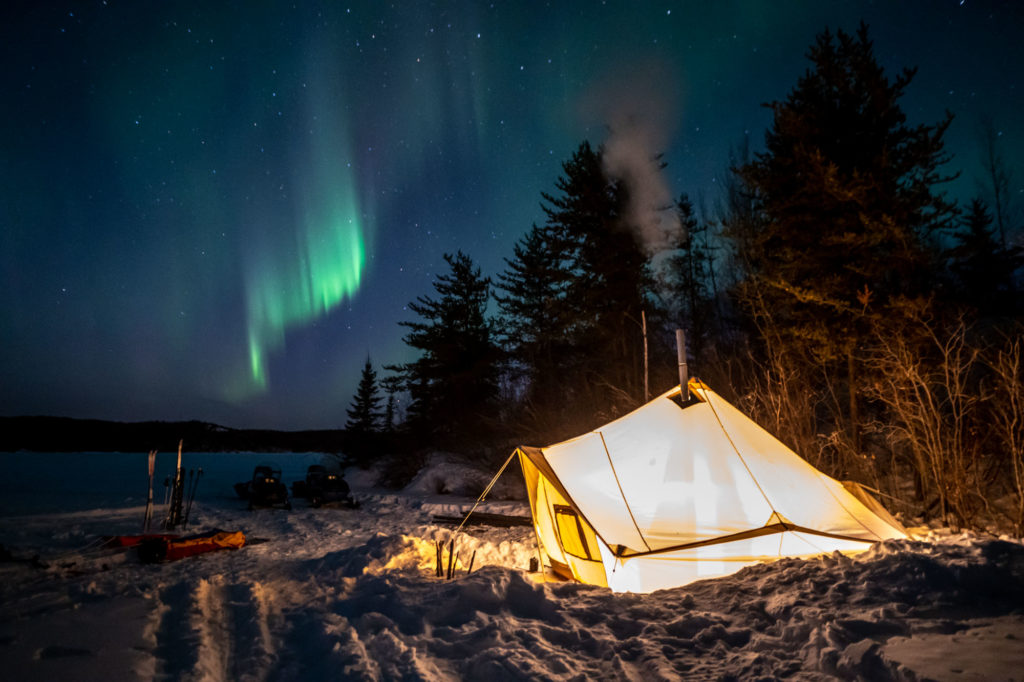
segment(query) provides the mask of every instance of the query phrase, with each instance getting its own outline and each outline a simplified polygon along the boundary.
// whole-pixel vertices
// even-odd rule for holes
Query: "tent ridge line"
[[[619,545],[612,550],[617,558],[624,559],[649,556],[689,549],[720,544],[789,531],[836,539],[859,542],[870,544],[876,541],[812,529],[786,522],[781,522],[759,528],[710,539],[688,543],[642,552],[631,552]]]

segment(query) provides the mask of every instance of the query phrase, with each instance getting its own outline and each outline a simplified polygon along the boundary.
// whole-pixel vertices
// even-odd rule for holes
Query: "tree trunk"
[[[860,421],[858,409],[855,366],[853,348],[848,348],[848,376],[849,408],[850,438],[854,451],[858,456],[861,454]]]

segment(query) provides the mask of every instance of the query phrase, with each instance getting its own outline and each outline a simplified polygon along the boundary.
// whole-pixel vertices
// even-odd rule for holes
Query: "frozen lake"
[[[23,451],[0,453],[0,516],[77,511],[100,508],[112,509],[145,505],[148,486],[147,453],[40,453]],[[270,463],[281,469],[284,481],[290,486],[292,481],[304,479],[309,464],[332,463],[335,458],[317,453],[192,453],[185,451],[182,456],[182,467],[187,470],[204,470],[196,488],[196,501],[210,501],[220,498],[237,498],[232,484],[251,478],[256,464]],[[177,452],[164,452],[156,456],[154,480],[154,500],[159,507],[165,496],[165,479],[173,475],[177,458]]]

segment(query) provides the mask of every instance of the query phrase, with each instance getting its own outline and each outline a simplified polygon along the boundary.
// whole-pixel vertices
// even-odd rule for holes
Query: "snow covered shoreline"
[[[17,559],[39,554],[47,569],[25,561],[0,563],[0,651],[7,679],[145,680],[150,679],[242,680],[395,679],[449,680],[628,679],[1022,679],[1024,656],[1024,545],[971,535],[934,535],[927,541],[892,541],[854,558],[836,555],[809,561],[787,560],[747,568],[732,576],[647,595],[618,595],[590,586],[536,582],[526,569],[535,551],[531,528],[466,527],[457,542],[461,563],[452,582],[435,578],[435,541],[448,539],[454,529],[434,523],[433,516],[467,509],[473,498],[435,492],[458,487],[427,472],[404,491],[383,491],[350,477],[362,509],[310,509],[298,500],[293,511],[249,511],[223,487],[246,476],[247,459],[204,463],[186,458],[185,466],[203,466],[212,472],[199,491],[191,530],[242,529],[253,544],[244,548],[161,565],[137,564],[130,553],[106,554],[82,549],[97,535],[137,531],[143,512],[136,496],[121,506],[16,514],[6,507],[0,521],[0,540]],[[279,458],[290,482],[309,456],[295,456],[294,462]],[[489,511],[523,513],[522,501],[495,501]],[[467,561],[475,550],[473,573],[466,575]]]

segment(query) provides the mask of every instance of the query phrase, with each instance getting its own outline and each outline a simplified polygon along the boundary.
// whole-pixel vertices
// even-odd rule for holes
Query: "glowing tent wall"
[[[689,386],[697,401],[682,408],[674,399],[677,388],[593,432],[549,447],[520,449],[538,540],[549,566],[576,579],[622,591],[646,592],[731,573],[746,565],[783,556],[809,556],[828,552],[863,550],[875,541],[906,536],[905,532],[889,514],[877,514],[841,484],[817,470],[697,380]]]

